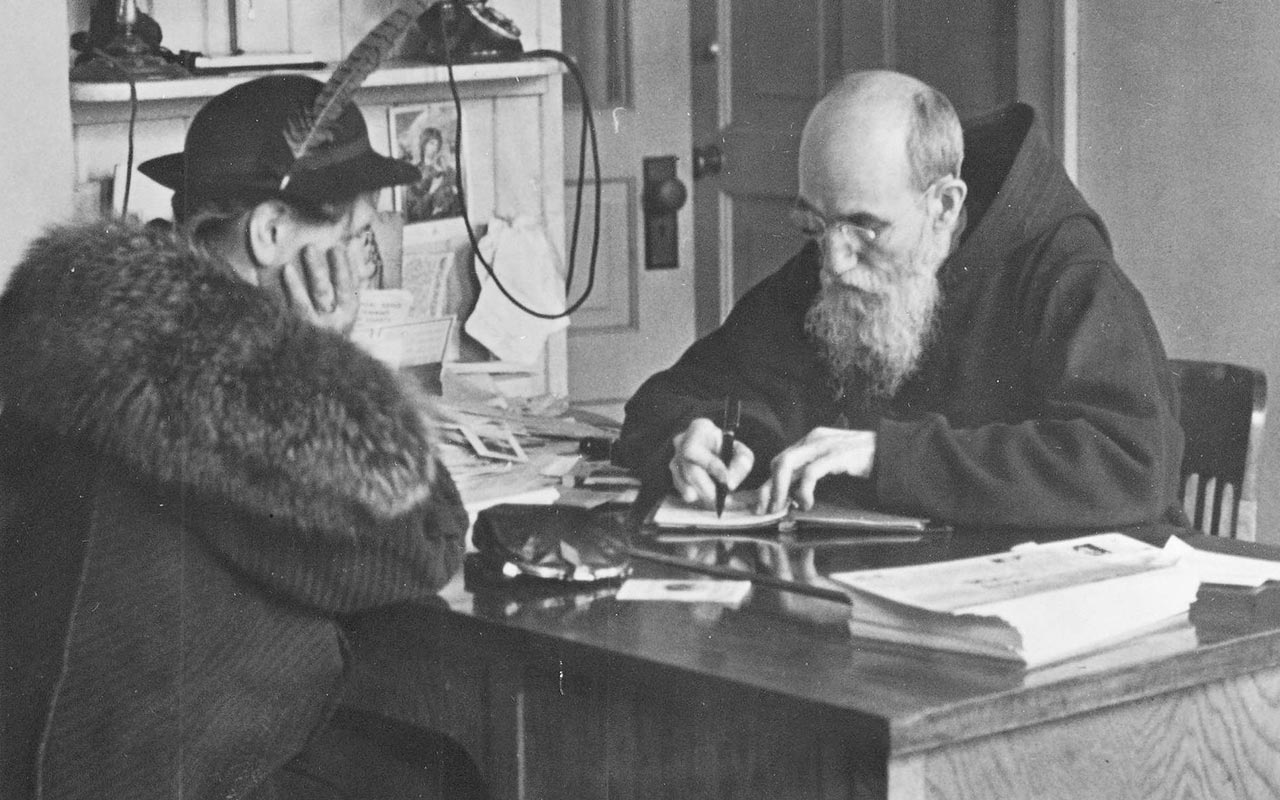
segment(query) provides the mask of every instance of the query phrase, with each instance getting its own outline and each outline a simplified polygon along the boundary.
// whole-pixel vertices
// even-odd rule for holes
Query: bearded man
[[[1115,264],[1105,226],[1067,177],[1029,106],[1015,104],[963,127],[943,94],[905,74],[877,71],[850,74],[820,101],[808,118],[801,140],[795,221],[809,240],[796,257],[744,295],[722,327],[693,345],[671,368],[650,378],[629,402],[615,460],[640,472],[650,492],[673,489],[690,502],[713,503],[717,485],[758,487],[759,511],[812,505],[817,487],[870,507],[920,515],[963,527],[1102,528],[1184,519],[1176,501],[1183,439],[1177,420],[1177,398],[1163,347],[1142,297]],[[721,461],[719,418],[726,396],[742,401],[737,443],[728,464]]]

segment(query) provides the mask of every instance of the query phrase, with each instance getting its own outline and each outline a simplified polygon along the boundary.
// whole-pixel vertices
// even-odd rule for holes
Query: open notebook
[[[780,512],[764,514],[755,513],[756,491],[741,491],[728,494],[723,515],[718,516],[714,510],[686,503],[676,495],[667,496],[655,509],[647,521],[653,526],[662,529],[732,532],[759,529],[776,529],[780,526],[811,527],[887,532],[929,532],[946,528],[924,518],[892,514],[826,502],[818,502],[809,510],[794,508]]]

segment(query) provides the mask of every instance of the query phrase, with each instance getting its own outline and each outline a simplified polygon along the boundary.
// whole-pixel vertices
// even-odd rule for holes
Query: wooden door
[[[645,158],[676,156],[677,179],[690,185],[689,153],[691,149],[688,8],[685,0],[562,0],[562,27],[565,50],[579,62],[587,81],[598,137],[602,169],[601,232],[593,291],[582,307],[571,318],[568,342],[570,399],[576,404],[621,419],[621,406],[647,376],[669,365],[694,339],[692,219],[688,202],[676,215],[677,233],[675,268],[646,269],[642,165]],[[573,234],[573,207],[578,185],[580,106],[570,77],[566,76],[564,128],[566,250]],[[588,171],[570,300],[578,298],[585,286],[591,246],[593,191]]]

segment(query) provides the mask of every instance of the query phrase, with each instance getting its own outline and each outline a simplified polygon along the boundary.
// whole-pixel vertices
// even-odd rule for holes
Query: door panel
[[[734,238],[733,243],[734,261],[734,300],[773,272],[796,252],[802,240],[783,222],[788,218],[793,190],[779,198],[772,197],[759,199],[747,196],[731,201]]]
[[[581,329],[599,332],[607,330],[626,331],[638,326],[638,305],[636,296],[637,262],[635,226],[637,183],[632,177],[602,181],[600,226],[602,231],[598,247],[598,266],[595,272],[592,290],[571,321]],[[584,191],[579,240],[576,259],[577,265],[570,292],[571,300],[580,297],[589,280],[587,265],[591,246],[590,233],[594,217],[595,199],[593,191]],[[573,196],[566,196],[566,242],[572,235]],[[623,269],[608,268],[604,265],[624,265]]]
[[[797,250],[802,240],[787,222],[797,187],[796,169],[799,138],[807,113],[822,94],[839,63],[841,32],[838,0],[818,0],[781,4],[767,0],[691,4],[696,58],[693,69],[695,138],[699,144],[716,143],[723,149],[723,171],[699,180],[694,190],[698,231],[698,331],[703,334],[719,324],[735,301],[758,280],[772,272]]]
[[[897,3],[895,20],[897,68],[914,75],[936,87],[946,94],[962,118],[984,112],[1014,99],[1017,81],[1017,9],[1015,4],[990,0],[916,0],[910,3]]]
[[[731,111],[734,125],[790,130],[797,134],[813,101],[822,91],[825,59],[830,45],[822,35],[830,30],[831,4],[823,0],[806,0],[802,2],[778,3],[774,0],[741,0],[732,4],[730,51],[732,78]]]
[[[693,340],[693,236],[690,204],[678,212],[678,265],[676,269],[645,270],[642,164],[646,157],[675,155],[679,179],[689,186],[691,145],[688,6],[685,0],[562,0],[566,52],[577,59],[587,81],[599,143],[603,185],[601,234],[595,284],[589,301],[572,317],[568,340],[570,400],[576,405],[621,418],[621,406],[649,375],[671,364]],[[576,89],[567,89],[564,134],[566,186],[566,243],[572,236],[572,213],[577,187],[581,122]],[[571,299],[579,297],[586,282],[591,245],[593,190],[588,153],[588,168]]]

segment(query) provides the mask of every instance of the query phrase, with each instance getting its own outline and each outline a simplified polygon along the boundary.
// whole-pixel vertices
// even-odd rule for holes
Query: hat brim
[[[178,190],[183,186],[184,160],[182,153],[173,153],[163,156],[153,158],[138,165],[138,170],[144,175],[169,189]]]
[[[290,180],[286,194],[295,195],[301,198],[322,201],[334,200],[388,187],[413,183],[421,179],[422,175],[418,168],[407,162],[380,155],[370,150],[350,159],[315,170],[299,170]]]
[[[352,158],[314,170],[300,170],[292,177],[284,194],[313,202],[332,201],[383,188],[414,183],[422,177],[420,171],[411,164],[367,150]],[[260,179],[229,175],[224,179],[191,183],[186,180],[184,156],[181,152],[149,159],[138,166],[140,172],[165,187],[175,191],[188,190],[219,192],[252,191],[278,191],[278,184],[269,184]]]

